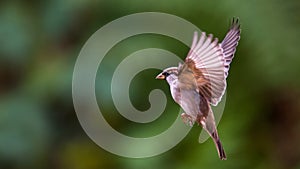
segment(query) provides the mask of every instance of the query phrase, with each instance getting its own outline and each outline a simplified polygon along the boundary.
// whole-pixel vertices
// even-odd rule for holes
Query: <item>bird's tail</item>
[[[216,146],[218,153],[220,159],[222,160],[226,160],[226,155],[220,140],[216,129],[215,132],[212,133],[211,136]]]
[[[213,140],[216,146],[218,153],[220,159],[222,160],[226,160],[226,155],[220,140],[218,134],[217,130],[213,113],[211,108],[209,106],[209,111],[206,118],[200,117],[198,117],[198,122],[208,133]]]

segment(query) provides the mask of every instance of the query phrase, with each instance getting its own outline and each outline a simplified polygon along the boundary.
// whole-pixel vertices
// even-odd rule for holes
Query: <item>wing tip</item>
[[[230,27],[230,29],[240,29],[241,26],[239,17],[234,16],[231,20]]]

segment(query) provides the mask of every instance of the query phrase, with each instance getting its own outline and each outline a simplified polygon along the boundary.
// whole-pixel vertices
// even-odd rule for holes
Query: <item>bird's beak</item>
[[[165,76],[161,73],[155,77],[157,78],[155,79],[164,80],[165,78]]]

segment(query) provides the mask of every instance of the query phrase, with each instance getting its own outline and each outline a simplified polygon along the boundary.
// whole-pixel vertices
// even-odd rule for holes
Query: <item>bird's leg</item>
[[[185,113],[182,113],[181,116],[182,119],[185,124],[191,127],[194,125],[194,121],[192,117],[189,115]]]
[[[199,116],[198,115],[197,120],[198,125],[200,125],[205,128],[205,124],[206,118],[203,116]]]

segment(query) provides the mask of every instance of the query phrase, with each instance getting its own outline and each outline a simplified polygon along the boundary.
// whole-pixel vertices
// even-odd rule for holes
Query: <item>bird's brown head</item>
[[[172,68],[168,68],[162,71],[161,73],[156,76],[156,79],[165,80],[166,80],[167,77],[173,74],[177,75],[177,71],[178,73],[177,68],[178,67],[170,67]]]
[[[167,72],[164,71],[162,72],[156,76],[156,79],[165,80],[170,74]]]

